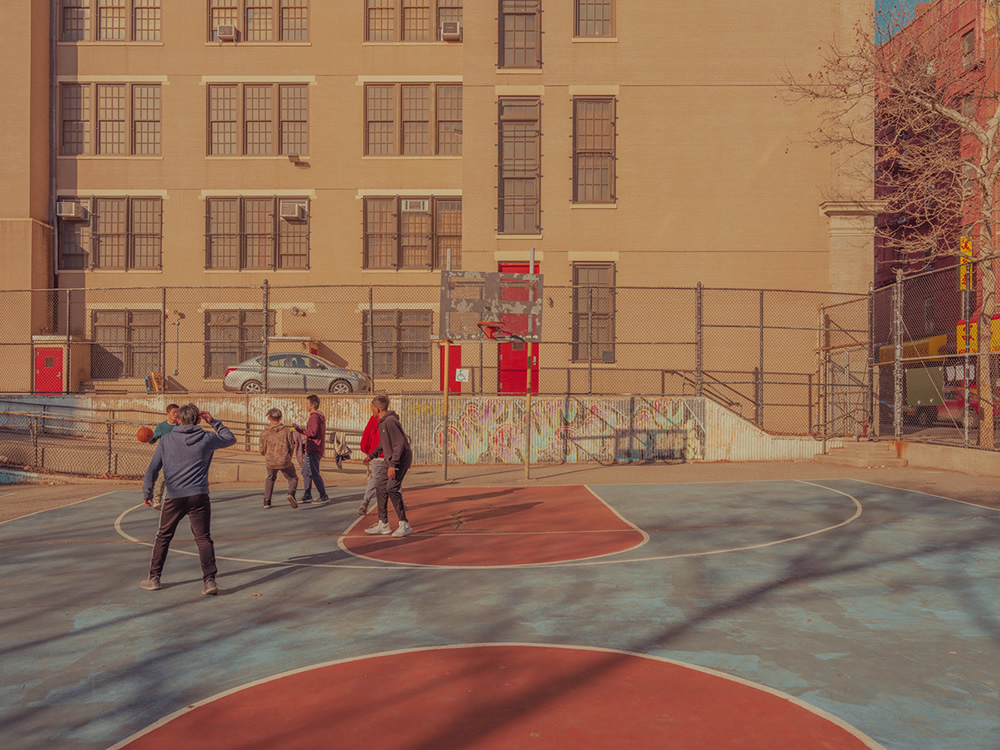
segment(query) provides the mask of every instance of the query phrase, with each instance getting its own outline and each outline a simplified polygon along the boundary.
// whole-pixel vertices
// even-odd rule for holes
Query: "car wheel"
[[[263,392],[262,384],[256,380],[247,380],[242,387],[242,391],[247,394],[257,394]]]
[[[329,386],[329,392],[335,394],[344,394],[351,393],[352,389],[349,382],[343,380],[336,380]]]
[[[917,410],[916,417],[917,424],[921,427],[929,427],[934,421],[934,417],[933,412],[929,409],[921,408]]]
[[[968,423],[969,429],[974,430],[978,428],[979,424],[979,418],[978,414],[970,409],[968,419]]]

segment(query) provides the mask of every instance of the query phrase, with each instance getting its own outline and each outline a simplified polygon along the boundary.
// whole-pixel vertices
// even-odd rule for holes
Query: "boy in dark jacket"
[[[373,398],[372,402],[379,420],[380,448],[385,465],[385,480],[378,482],[376,489],[379,521],[364,531],[369,534],[403,537],[413,532],[407,518],[405,506],[402,495],[402,481],[412,463],[412,452],[409,440],[402,427],[397,414],[389,409],[389,400],[387,396],[380,395]],[[391,499],[399,522],[396,530],[392,531],[389,526],[387,509],[388,499]],[[372,459],[376,457],[374,450],[367,458]]]
[[[288,482],[286,499],[292,508],[297,508],[295,493],[298,483],[298,477],[291,459],[295,451],[295,443],[292,437],[293,433],[287,426],[281,423],[282,413],[280,409],[272,408],[267,413],[269,424],[262,432],[259,439],[259,453],[264,456],[267,475],[265,482],[263,507],[268,510],[271,506],[271,500],[274,484],[279,472],[284,475]]]
[[[162,468],[165,477],[166,493],[151,558],[148,578],[139,585],[146,590],[157,590],[161,589],[160,578],[169,546],[178,525],[184,516],[188,516],[199,554],[203,576],[203,595],[214,595],[218,593],[216,578],[217,570],[213,543],[210,532],[210,520],[211,512],[208,475],[214,452],[218,449],[234,445],[237,441],[230,430],[206,411],[199,411],[196,405],[188,404],[177,410],[179,425],[160,439],[143,481],[144,500],[151,500],[155,481]],[[206,431],[197,425],[202,420],[210,424],[214,432]]]

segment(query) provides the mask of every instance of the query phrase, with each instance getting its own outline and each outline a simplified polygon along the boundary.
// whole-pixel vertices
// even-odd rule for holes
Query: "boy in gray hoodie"
[[[281,422],[282,414],[281,409],[271,408],[267,414],[269,425],[262,432],[259,439],[259,453],[264,456],[267,475],[265,482],[263,507],[269,510],[274,485],[279,471],[287,478],[287,500],[292,508],[297,508],[295,494],[298,483],[298,477],[291,458],[297,451],[292,431]]]
[[[146,590],[157,590],[161,589],[160,578],[169,547],[177,527],[184,516],[188,516],[198,550],[203,576],[203,595],[214,595],[218,593],[216,578],[217,570],[213,543],[210,532],[210,520],[211,512],[208,473],[215,450],[233,445],[237,441],[230,430],[206,411],[199,411],[195,404],[187,404],[177,411],[179,425],[160,439],[143,481],[143,500],[152,500],[155,480],[162,469],[164,473],[166,490],[149,568],[149,577],[139,585]],[[206,431],[197,425],[202,420],[210,424],[214,432]]]

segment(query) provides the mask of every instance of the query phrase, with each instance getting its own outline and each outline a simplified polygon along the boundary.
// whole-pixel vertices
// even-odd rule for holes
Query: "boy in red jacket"
[[[318,396],[313,394],[306,397],[306,409],[309,416],[305,429],[295,424],[292,429],[302,433],[304,440],[304,449],[305,459],[303,467],[304,489],[303,504],[312,502],[312,485],[315,484],[319,497],[314,504],[326,504],[330,502],[320,470],[320,461],[325,453],[325,441],[326,427],[325,416],[319,410],[320,401]]]
[[[371,405],[371,416],[365,428],[361,439],[360,448],[365,455],[368,466],[368,480],[362,502],[358,509],[359,515],[365,515],[369,507],[376,498],[376,492],[379,481],[385,482],[386,475],[385,463],[381,455],[379,428],[379,413],[376,405]],[[372,454],[378,457],[369,459]]]

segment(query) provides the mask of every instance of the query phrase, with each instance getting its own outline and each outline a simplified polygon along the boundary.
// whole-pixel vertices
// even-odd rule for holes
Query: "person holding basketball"
[[[377,395],[372,400],[373,410],[379,419],[380,446],[366,456],[365,463],[370,462],[381,452],[385,466],[384,479],[380,478],[376,486],[378,521],[375,525],[365,529],[365,533],[375,535],[391,535],[395,537],[404,537],[412,532],[412,528],[407,518],[405,506],[402,495],[402,481],[411,465],[413,456],[409,439],[402,427],[398,415],[389,408],[389,398],[384,395]],[[395,531],[391,530],[388,521],[387,504],[391,498],[398,520],[398,525]]]
[[[152,438],[149,444],[155,444],[161,438],[172,431],[177,423],[177,412],[179,407],[176,403],[171,403],[165,408],[166,415],[166,419],[158,424],[154,429]],[[165,478],[162,474],[157,481],[153,491],[152,505],[153,509],[161,509],[165,488]],[[146,506],[150,505],[150,501],[145,501]]]
[[[179,408],[177,414],[179,424],[159,441],[144,478],[143,491],[145,501],[152,498],[154,484],[162,468],[165,478],[166,492],[150,563],[148,578],[140,583],[141,588],[152,591],[161,589],[160,578],[169,547],[177,527],[184,516],[188,516],[198,550],[203,576],[203,595],[218,595],[216,560],[210,530],[211,506],[208,475],[214,452],[238,442],[232,432],[207,411],[199,411],[196,405],[188,404]],[[212,426],[214,432],[206,431],[197,425],[202,420]]]

